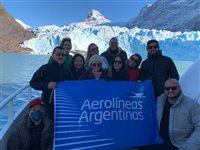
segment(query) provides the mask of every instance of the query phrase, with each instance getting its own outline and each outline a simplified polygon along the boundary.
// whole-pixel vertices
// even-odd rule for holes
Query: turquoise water
[[[20,88],[25,84],[28,83],[31,78],[33,74],[39,67],[47,62],[49,58],[49,55],[35,55],[27,54],[7,53],[0,53],[0,102],[15,91]],[[193,62],[191,61],[174,61],[177,67],[180,76],[184,73]],[[26,101],[27,91],[26,91],[20,95],[16,98],[14,100],[14,111],[16,112],[17,108]],[[8,116],[5,115],[8,114],[7,109],[8,108],[4,108],[6,109],[0,110],[0,127],[6,123]],[[32,91],[34,96],[39,96],[40,92],[36,91]]]
[[[39,55],[22,54],[10,53],[0,53],[0,102],[1,102],[8,96],[24,85],[28,83],[31,78],[33,74],[41,65],[45,64],[48,60],[49,56]],[[14,104],[14,112],[16,112],[20,105],[22,105],[27,100],[28,92],[26,89],[25,91],[18,96],[13,100]],[[0,130],[7,121],[8,119],[8,109],[6,106],[4,109],[0,110]],[[33,96],[39,96],[41,92],[33,90]]]

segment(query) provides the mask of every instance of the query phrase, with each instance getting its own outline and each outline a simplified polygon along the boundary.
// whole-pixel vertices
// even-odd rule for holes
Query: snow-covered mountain
[[[105,18],[100,12],[94,9],[92,9],[88,14],[86,18],[83,22],[73,23],[70,24],[70,26],[91,26],[103,24],[107,23],[111,23],[111,22],[110,20]]]
[[[157,0],[154,4],[148,5],[143,8],[138,16],[128,21],[127,26],[129,28],[137,27],[141,28],[152,29],[176,31],[183,31],[181,32],[190,31],[200,31],[200,0]]]
[[[48,54],[52,52],[53,48],[57,45],[59,45],[62,39],[63,38],[69,36],[72,40],[72,46],[73,51],[79,50],[86,51],[89,44],[93,42],[99,46],[100,52],[104,51],[108,48],[108,44],[111,37],[117,36],[119,40],[119,45],[130,55],[136,52],[140,54],[145,58],[147,54],[146,49],[146,45],[147,41],[151,39],[155,39],[159,40],[160,46],[164,54],[173,58],[177,60],[193,60],[197,58],[200,54],[200,32],[183,32],[185,33],[177,32],[173,32],[162,30],[157,30],[141,29],[137,28],[129,29],[125,27],[113,26],[108,26],[104,25],[88,27],[84,26],[76,26],[66,26],[62,27],[52,26],[39,27],[39,28],[33,30],[36,36],[37,37],[24,42],[21,46],[26,47],[33,49],[33,54]]]
[[[25,29],[30,29],[31,27],[20,20],[15,18],[15,22],[16,21]]]

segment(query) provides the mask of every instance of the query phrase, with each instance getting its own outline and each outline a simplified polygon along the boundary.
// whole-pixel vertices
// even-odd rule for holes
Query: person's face
[[[99,50],[97,46],[93,44],[93,45],[90,46],[90,54],[91,56],[95,55],[99,55]]]
[[[113,50],[114,51],[118,49],[118,41],[116,39],[112,39],[114,40],[111,40],[109,44],[110,48],[110,50]]]
[[[78,70],[82,68],[83,66],[83,59],[79,56],[75,58],[74,61],[74,67]]]
[[[168,97],[168,98],[172,99],[177,97],[179,95],[180,91],[180,85],[179,87],[178,83],[174,82],[169,80],[169,81],[166,82],[164,87],[164,91],[165,93]]]
[[[128,62],[129,67],[133,67],[132,68],[136,67],[139,63],[140,60],[139,59],[137,55],[134,55],[130,57],[128,61]]]
[[[43,114],[44,116],[45,111],[45,107],[41,105],[37,104],[39,105],[35,105],[30,108],[29,113],[30,118],[34,121],[37,121],[33,119],[35,118],[31,118],[34,117],[30,115],[33,113],[38,113],[38,112]],[[39,122],[41,119],[38,119]]]
[[[71,47],[71,42],[67,41],[66,40],[63,44],[63,48],[65,49],[66,53],[69,53],[70,49],[71,51],[72,45]]]
[[[149,44],[148,49],[147,49],[149,54],[151,54],[151,55],[156,53],[159,49],[159,47],[156,42],[153,42]]]
[[[113,68],[114,66],[114,69],[118,71],[121,70],[123,63],[121,58],[120,57],[116,57],[114,61]]]
[[[96,72],[100,71],[101,67],[101,63],[98,61],[93,61],[91,64],[91,66],[92,70]]]
[[[66,53],[65,50],[56,49],[54,53],[53,52],[53,57],[55,61],[59,64],[63,64],[65,60]]]

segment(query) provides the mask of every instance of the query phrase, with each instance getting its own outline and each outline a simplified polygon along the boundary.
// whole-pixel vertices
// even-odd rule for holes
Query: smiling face
[[[165,94],[168,96],[168,99],[173,100],[175,100],[180,93],[180,87],[178,81],[174,79],[170,79],[166,81],[164,86],[164,90]]]
[[[149,43],[149,44],[147,48],[149,54],[152,55],[156,53],[157,53],[157,52],[159,49],[159,47],[156,42],[153,42]]]
[[[99,50],[97,46],[98,45],[93,44],[89,47],[90,51],[90,56],[97,55],[99,55]]]
[[[109,46],[111,47],[109,47],[111,51],[116,51],[118,48],[118,42],[117,38],[112,38],[109,43]]]
[[[99,72],[101,68],[101,62],[95,60],[95,62],[94,60],[91,64],[91,67],[92,71],[97,72]]]
[[[84,61],[83,60],[80,56],[77,56],[74,60],[74,66],[76,70],[80,70],[83,66]]]
[[[130,57],[128,61],[128,66],[132,68],[134,68],[138,66],[140,62],[140,58],[136,55],[134,55]]]
[[[114,62],[113,66],[116,71],[120,71],[122,69],[123,63],[122,59],[120,57],[116,57],[114,60]]]
[[[71,43],[70,41],[65,41],[62,46],[65,50],[67,54],[68,54],[71,49],[72,48]]]
[[[65,62],[65,58],[66,54],[65,50],[63,49],[56,48],[52,56],[55,61],[60,65],[64,63]]]

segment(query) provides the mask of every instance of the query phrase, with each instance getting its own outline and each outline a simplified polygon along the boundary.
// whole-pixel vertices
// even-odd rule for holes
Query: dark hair
[[[153,39],[151,41],[150,39],[147,43],[147,50],[149,46],[151,43],[156,43],[159,48],[159,44],[157,40]]]
[[[122,61],[122,66],[120,70],[126,69],[125,68],[125,64],[126,66],[125,62],[126,64],[125,60],[122,55],[118,55],[114,57],[114,60],[112,66],[113,70],[114,68],[114,62],[117,57],[119,57]]]
[[[137,56],[139,58],[139,62],[138,62],[136,67],[138,67],[140,64],[142,60],[141,54],[140,56],[138,53],[134,53],[136,54],[131,55],[129,59],[133,56]]]
[[[56,46],[53,50],[53,55],[55,53],[56,49],[63,50],[64,50],[64,48],[60,46]]]
[[[71,40],[68,36],[67,38],[63,38],[60,45],[61,46],[63,47],[64,43],[67,41],[71,43]]]
[[[75,70],[74,64],[75,58],[80,57],[81,57],[83,61],[83,65],[81,69],[84,69],[85,61],[84,57],[82,56],[84,55],[79,54],[75,54],[72,58],[71,62],[70,67],[72,70]]]

